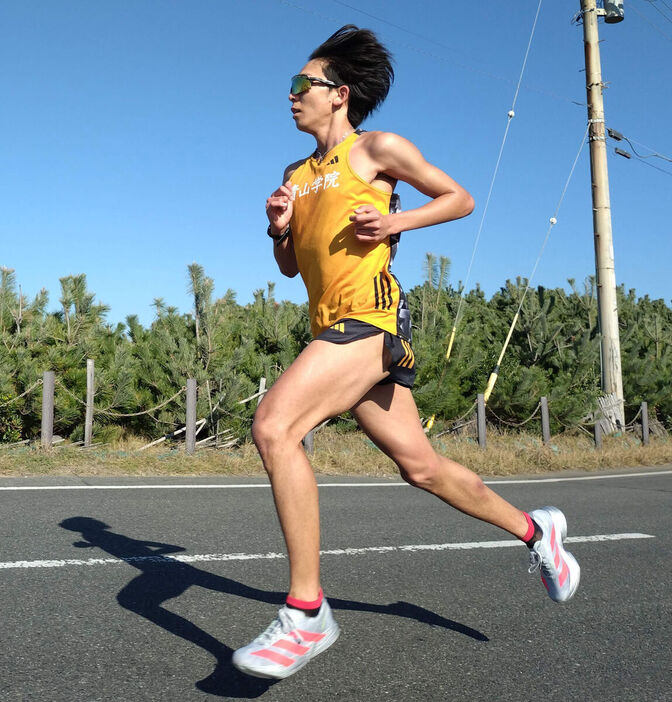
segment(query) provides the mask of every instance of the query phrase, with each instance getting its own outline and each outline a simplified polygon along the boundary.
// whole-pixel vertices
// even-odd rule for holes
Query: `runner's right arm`
[[[287,167],[283,176],[283,185],[271,194],[266,203],[266,212],[269,220],[272,237],[278,237],[282,235],[289,225],[293,210],[293,201],[294,197],[291,184],[289,179],[301,161]],[[291,233],[282,242],[273,244],[273,253],[282,274],[288,277],[295,277],[299,272],[293,245]]]

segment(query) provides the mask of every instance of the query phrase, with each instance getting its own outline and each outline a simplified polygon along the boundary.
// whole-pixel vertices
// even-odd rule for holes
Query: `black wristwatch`
[[[275,245],[278,246],[290,235],[291,231],[290,225],[288,225],[282,233],[278,235],[273,235],[270,223],[269,223],[267,231],[267,235],[275,241]]]

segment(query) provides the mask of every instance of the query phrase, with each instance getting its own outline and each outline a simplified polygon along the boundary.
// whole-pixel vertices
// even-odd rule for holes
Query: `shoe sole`
[[[270,679],[283,679],[288,677],[299,671],[315,657],[328,648],[340,637],[340,628],[336,624],[335,629],[313,647],[310,653],[298,661],[296,665],[286,668],[282,667],[274,668],[268,665],[266,670],[258,670],[250,668],[233,660],[233,665],[240,671],[246,674],[257,678]]]
[[[569,572],[570,586],[568,594],[561,599],[552,599],[560,604],[568,602],[574,595],[580,583],[580,574],[581,570],[577,560],[573,555],[565,550],[563,542],[567,535],[567,525],[566,518],[563,512],[556,507],[548,506],[541,509],[550,514],[552,524],[555,526],[556,531],[560,533],[560,537],[559,548],[561,556],[565,561],[568,567]]]

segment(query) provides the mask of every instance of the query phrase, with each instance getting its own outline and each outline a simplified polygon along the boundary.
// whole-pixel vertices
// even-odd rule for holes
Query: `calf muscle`
[[[402,477],[411,484],[435,495],[458,510],[499,527],[516,536],[526,534],[527,523],[523,513],[498,495],[484,484],[480,477],[465,467],[435,452],[425,434],[410,390],[396,385],[385,385],[373,388],[353,409],[353,413],[362,428],[376,445],[397,464]]]

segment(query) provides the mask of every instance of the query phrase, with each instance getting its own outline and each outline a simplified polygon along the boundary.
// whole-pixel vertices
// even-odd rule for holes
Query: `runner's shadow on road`
[[[148,620],[169,632],[208,651],[216,660],[215,670],[209,675],[195,684],[203,692],[225,697],[253,699],[262,695],[278,681],[253,678],[240,673],[231,664],[232,649],[193,623],[161,606],[167,601],[179,597],[193,586],[279,606],[284,602],[285,593],[263,590],[245,585],[227,577],[213,574],[189,564],[178,561],[169,556],[186,550],[180,546],[135,539],[112,532],[107,524],[93,518],[80,516],[66,519],[59,523],[62,528],[81,533],[82,539],[72,544],[79,548],[98,548],[138,569],[141,573],[129,582],[117,595],[117,601],[124,608]],[[484,634],[463,624],[447,619],[419,606],[404,602],[381,605],[332,598],[328,598],[332,608],[338,610],[362,611],[403,617],[445,628],[481,641],[490,640]]]

